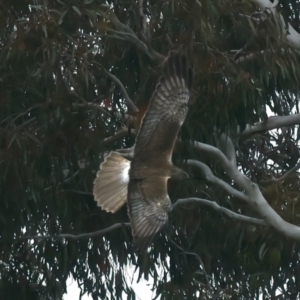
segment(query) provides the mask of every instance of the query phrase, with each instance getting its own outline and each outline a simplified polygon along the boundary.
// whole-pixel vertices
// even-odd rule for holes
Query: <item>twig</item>
[[[142,22],[142,31],[145,35],[147,39],[147,18],[145,14],[144,13],[144,2],[143,0],[139,0],[139,11]]]
[[[85,103],[81,104],[77,103],[73,103],[72,105],[74,109],[83,108],[87,108],[95,110],[99,110],[102,113],[108,116],[110,116],[110,113],[102,107],[99,105],[91,103],[85,101]]]
[[[172,49],[174,46],[169,35],[167,33],[166,36],[165,35],[167,41],[170,48]]]
[[[26,240],[30,239],[35,240],[57,239],[65,238],[67,239],[76,240],[84,238],[89,238],[103,235],[116,229],[124,227],[130,227],[130,223],[117,223],[109,227],[98,231],[76,235],[70,234],[65,234],[51,235],[43,236],[39,235],[35,236],[26,236],[20,237],[15,240],[15,242],[22,240]]]
[[[274,177],[270,180],[264,181],[265,182],[278,182],[283,180],[294,172],[298,170],[300,167],[300,163],[297,163],[294,167],[285,173],[285,174],[278,178]]]
[[[161,63],[164,61],[165,57],[157,52],[150,48],[136,36],[134,32],[122,32],[107,28],[105,31],[113,33],[110,35],[106,34],[106,35],[101,36],[101,38],[106,37],[114,38],[117,39],[130,42],[134,44],[138,49],[148,56],[151,60],[156,61],[159,63]]]
[[[120,88],[122,92],[126,102],[126,104],[130,113],[138,113],[139,111],[133,102],[130,98],[124,86],[120,80],[115,76],[106,70],[101,64],[97,63],[96,64],[100,66],[103,71],[104,71],[106,75],[112,79]]]
[[[207,281],[207,285],[210,289],[210,284],[207,273],[205,269],[204,263],[203,262],[199,255],[193,252],[188,252],[186,251],[170,238],[168,239],[180,250],[185,254],[195,256],[197,259],[200,265],[202,266],[204,275],[205,277],[206,283]],[[200,282],[201,284],[205,286],[206,285]]]
[[[78,169],[76,172],[69,177],[67,178],[63,181],[58,183],[57,186],[61,185],[62,184],[68,183],[69,182],[73,179],[80,174],[81,169]],[[53,186],[49,186],[45,188],[44,187],[44,191],[49,191],[47,190],[53,189]]]
[[[284,179],[290,175],[292,173],[300,168],[300,163],[296,164],[293,168],[288,171],[282,176],[280,178],[276,178],[276,181],[280,181]]]
[[[201,8],[202,8],[202,4],[197,0],[195,0],[195,3],[199,5],[200,7]]]
[[[244,222],[251,223],[257,225],[270,226],[264,220],[251,217],[239,214],[232,211],[226,208],[219,206],[215,201],[211,201],[206,199],[198,198],[187,198],[185,199],[178,199],[173,205],[173,209],[174,209],[179,205],[187,204],[188,203],[198,203],[206,205],[211,207],[220,212],[225,214],[232,219],[233,219]]]
[[[15,117],[10,123],[11,123],[15,122],[18,118],[27,114],[32,110],[36,108],[41,107],[45,105],[45,103],[41,104],[38,104],[34,105],[23,112],[22,112]],[[4,119],[0,122],[0,125],[7,121],[12,117],[10,116]]]
[[[262,55],[267,52],[272,52],[268,50],[267,51],[263,50],[260,51],[251,53],[250,54],[242,55],[238,58],[233,61],[236,63],[240,63],[251,59],[256,57],[257,56]]]
[[[123,127],[121,130],[116,133],[115,134],[115,135],[108,137],[103,140],[103,144],[106,145],[108,145],[118,140],[119,140],[128,135],[128,129],[127,127]],[[132,129],[131,132],[133,134],[135,134],[135,130]]]
[[[80,171],[80,169],[76,171],[73,175],[68,178],[64,180],[64,183],[68,183],[69,182],[73,179],[78,175],[79,175]]]
[[[262,20],[259,18],[252,16],[240,13],[238,15],[245,18],[252,20],[258,23],[260,23]]]
[[[65,192],[70,192],[79,194],[85,196],[92,196],[92,197],[94,196],[93,193],[84,192],[82,191],[69,189],[65,189]]]

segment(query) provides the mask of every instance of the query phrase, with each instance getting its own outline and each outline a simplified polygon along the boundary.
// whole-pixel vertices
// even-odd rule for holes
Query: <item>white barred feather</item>
[[[97,205],[108,212],[114,213],[120,209],[126,202],[127,198],[127,188],[129,180],[130,161],[124,158],[116,152],[110,152],[110,154],[105,158],[104,162],[100,165],[100,169],[94,182],[94,188],[93,190],[94,198],[97,203]]]

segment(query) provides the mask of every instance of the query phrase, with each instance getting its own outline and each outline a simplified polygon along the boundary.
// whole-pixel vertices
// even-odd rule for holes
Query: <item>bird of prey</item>
[[[149,245],[154,237],[168,221],[168,213],[172,208],[167,189],[168,178],[183,179],[188,177],[187,173],[172,164],[172,153],[178,133],[187,115],[192,75],[187,56],[171,51],[163,64],[163,74],[152,96],[148,109],[145,114],[138,132],[131,162],[116,152],[111,152],[101,165],[94,183],[94,197],[100,207],[106,211],[114,213],[127,202],[128,212],[135,244],[138,248],[143,249]]]

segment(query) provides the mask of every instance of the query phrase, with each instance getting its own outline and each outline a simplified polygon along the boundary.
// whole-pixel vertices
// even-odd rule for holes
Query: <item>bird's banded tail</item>
[[[127,188],[129,180],[130,161],[126,159],[120,155],[116,152],[110,152],[110,154],[105,158],[104,162],[100,165],[100,169],[97,173],[97,177],[94,181],[94,186],[93,190],[94,198],[97,203],[97,205],[108,212],[114,213],[120,209],[126,202],[127,198]]]

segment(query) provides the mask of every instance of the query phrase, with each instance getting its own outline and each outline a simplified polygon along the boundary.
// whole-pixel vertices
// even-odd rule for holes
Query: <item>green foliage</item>
[[[238,139],[238,129],[266,119],[267,111],[277,115],[287,115],[300,110],[298,104],[300,69],[300,51],[290,48],[282,35],[277,20],[270,15],[260,25],[248,17],[255,13],[255,7],[248,1],[189,0],[185,1],[144,1],[144,12],[149,23],[145,31],[138,1],[46,0],[3,0],[0,4],[0,206],[0,294],[13,299],[59,299],[66,290],[66,280],[70,274],[77,280],[83,292],[91,293],[94,299],[123,299],[126,292],[128,299],[136,299],[129,285],[126,268],[130,265],[138,266],[139,275],[154,278],[153,290],[164,299],[247,299],[274,297],[279,288],[287,299],[299,298],[299,244],[285,239],[271,229],[235,222],[209,208],[193,204],[174,211],[170,216],[169,227],[156,239],[149,254],[137,256],[133,248],[130,230],[124,227],[98,237],[76,240],[55,238],[46,240],[18,239],[25,236],[87,233],[105,228],[115,223],[128,222],[126,207],[113,216],[98,209],[91,194],[94,177],[106,151],[133,146],[134,139],[133,129],[137,129],[161,72],[161,60],[172,49],[184,48],[192,58],[195,76],[189,115],[181,131],[185,147],[176,151],[173,161],[184,166],[185,158],[199,159],[209,165],[217,176],[229,182],[228,178],[216,161],[201,153],[196,153],[191,144],[194,139],[214,145],[212,132],[215,128],[236,138],[238,164],[245,174],[258,183],[268,202],[287,221],[296,224],[300,221],[299,177],[296,173],[280,181],[272,181],[272,177],[279,177],[298,162],[298,127],[245,137]],[[232,210],[255,216],[255,212],[219,188],[207,183],[196,170],[188,170],[194,179],[187,182],[169,184],[170,197],[174,201],[179,198],[195,196],[211,199]],[[126,117],[126,103],[121,89],[105,71],[109,71],[120,80],[141,112],[131,124]],[[279,12],[299,30],[299,1],[282,1]],[[120,139],[107,140],[125,125],[129,127],[128,135]],[[240,53],[231,51],[244,48]]]

